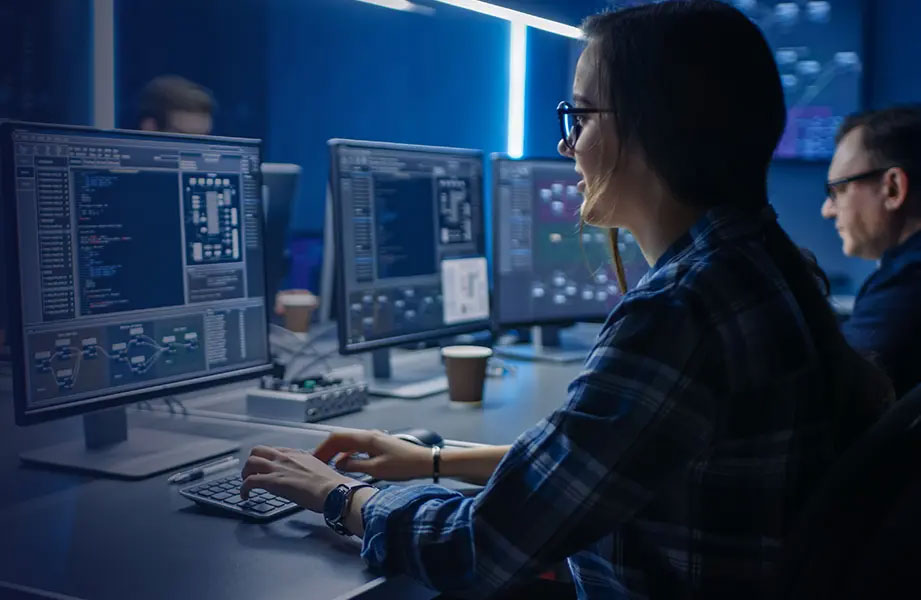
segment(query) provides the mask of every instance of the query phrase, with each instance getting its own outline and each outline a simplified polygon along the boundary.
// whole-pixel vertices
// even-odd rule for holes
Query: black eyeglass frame
[[[581,124],[574,124],[569,132],[566,131],[566,125],[565,120],[567,115],[579,115],[592,114],[615,113],[613,109],[580,108],[572,106],[568,101],[561,101],[557,107],[557,113],[560,125],[561,136],[564,143],[571,151],[575,151],[575,145],[581,132]],[[578,130],[578,133],[572,134]]]
[[[893,168],[897,168],[897,164],[887,167],[874,169],[846,177],[828,181],[825,184],[825,190],[826,198],[834,202],[838,193],[836,190],[837,187],[853,182],[871,178],[881,175]]]

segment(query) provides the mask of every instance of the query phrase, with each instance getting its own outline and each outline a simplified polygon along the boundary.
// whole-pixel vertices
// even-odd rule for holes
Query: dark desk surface
[[[103,599],[187,597],[232,599],[273,598],[430,598],[435,594],[404,577],[385,580],[368,571],[359,555],[359,540],[346,540],[328,530],[320,516],[305,511],[263,526],[203,511],[177,494],[164,475],[137,482],[115,481],[21,466],[16,455],[22,450],[82,436],[79,417],[26,428],[14,427],[9,393],[0,386],[0,507],[0,582],[79,598]],[[482,408],[453,408],[444,394],[419,400],[375,399],[364,411],[325,421],[317,427],[294,424],[276,426],[203,417],[245,405],[245,385],[226,386],[204,393],[179,397],[192,416],[170,415],[161,411],[131,411],[131,427],[142,426],[240,440],[243,458],[255,443],[310,448],[326,435],[326,426],[393,430],[413,426],[429,427],[449,439],[505,445],[562,403],[568,383],[581,366],[515,363],[516,374],[488,381]],[[0,583],[0,597],[8,597],[7,590]]]

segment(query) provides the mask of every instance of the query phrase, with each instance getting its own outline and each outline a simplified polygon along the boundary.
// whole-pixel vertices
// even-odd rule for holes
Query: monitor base
[[[584,362],[591,350],[589,346],[581,347],[549,347],[545,346],[539,347],[532,344],[515,344],[517,345],[499,346],[494,347],[496,355],[506,358],[528,361],[557,363],[561,364],[579,362]]]
[[[372,395],[405,399],[417,399],[445,392],[449,389],[446,376],[437,376],[427,379],[386,379],[369,381],[368,393]]]
[[[447,378],[440,362],[425,361],[432,356],[401,356],[395,366],[397,374],[393,373],[389,350],[385,349],[371,352],[370,376],[368,380],[368,393],[372,395],[405,399],[417,399],[445,392],[448,390]]]
[[[584,345],[577,342],[563,342],[561,334],[562,327],[556,326],[538,326],[532,328],[525,338],[529,343],[524,343],[501,346],[497,346],[493,349],[497,355],[507,358],[529,361],[560,363],[584,362],[587,358],[592,349],[592,345]]]
[[[186,465],[202,461],[240,450],[239,444],[228,440],[190,435],[152,429],[132,428],[129,438],[125,421],[121,418],[125,411],[123,407],[84,416],[85,439],[66,442],[20,454],[23,463],[121,479],[139,480]],[[102,436],[97,426],[100,421],[109,428]]]

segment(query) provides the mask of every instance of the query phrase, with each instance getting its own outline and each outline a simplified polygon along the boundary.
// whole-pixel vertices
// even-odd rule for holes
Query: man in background
[[[156,131],[202,135],[210,134],[213,127],[213,115],[217,104],[211,92],[202,86],[177,75],[164,75],[151,80],[141,92],[138,115],[138,128],[145,131]],[[310,315],[316,306],[317,299],[309,290],[281,290],[276,295],[274,302],[274,313],[285,318],[285,322],[296,331],[305,332],[309,326]],[[294,326],[289,324],[304,319],[291,319],[291,312],[299,315],[305,310],[304,306],[309,307],[307,323]]]
[[[212,93],[202,86],[177,75],[164,75],[151,80],[141,92],[139,107],[138,128],[142,130],[204,135],[210,134],[213,126],[213,116],[216,104]]]
[[[863,284],[856,298],[852,315],[842,325],[843,333],[853,347],[862,352],[887,371],[899,398],[921,382],[921,107],[897,107],[849,116],[838,131],[836,150],[828,172],[827,196],[821,210],[823,218],[832,219],[843,243],[843,254],[878,261],[878,267]]]

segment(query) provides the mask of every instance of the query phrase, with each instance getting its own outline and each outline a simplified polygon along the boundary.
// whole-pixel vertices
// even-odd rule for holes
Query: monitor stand
[[[508,358],[531,361],[562,363],[585,362],[592,346],[569,342],[564,345],[561,340],[560,332],[562,328],[555,326],[541,326],[532,328],[530,333],[531,343],[500,346],[495,347],[496,354]]]
[[[372,377],[368,377],[368,393],[373,395],[406,399],[416,399],[444,392],[448,389],[447,380],[439,355],[438,362],[424,360],[429,357],[404,357],[411,360],[399,360],[397,367],[397,374],[393,374],[389,349],[372,351],[370,356]]]
[[[71,441],[23,453],[19,456],[24,463],[123,479],[137,480],[239,450],[240,444],[227,440],[175,433],[151,429],[133,428],[129,439],[125,407],[94,412],[83,416],[84,440]]]

